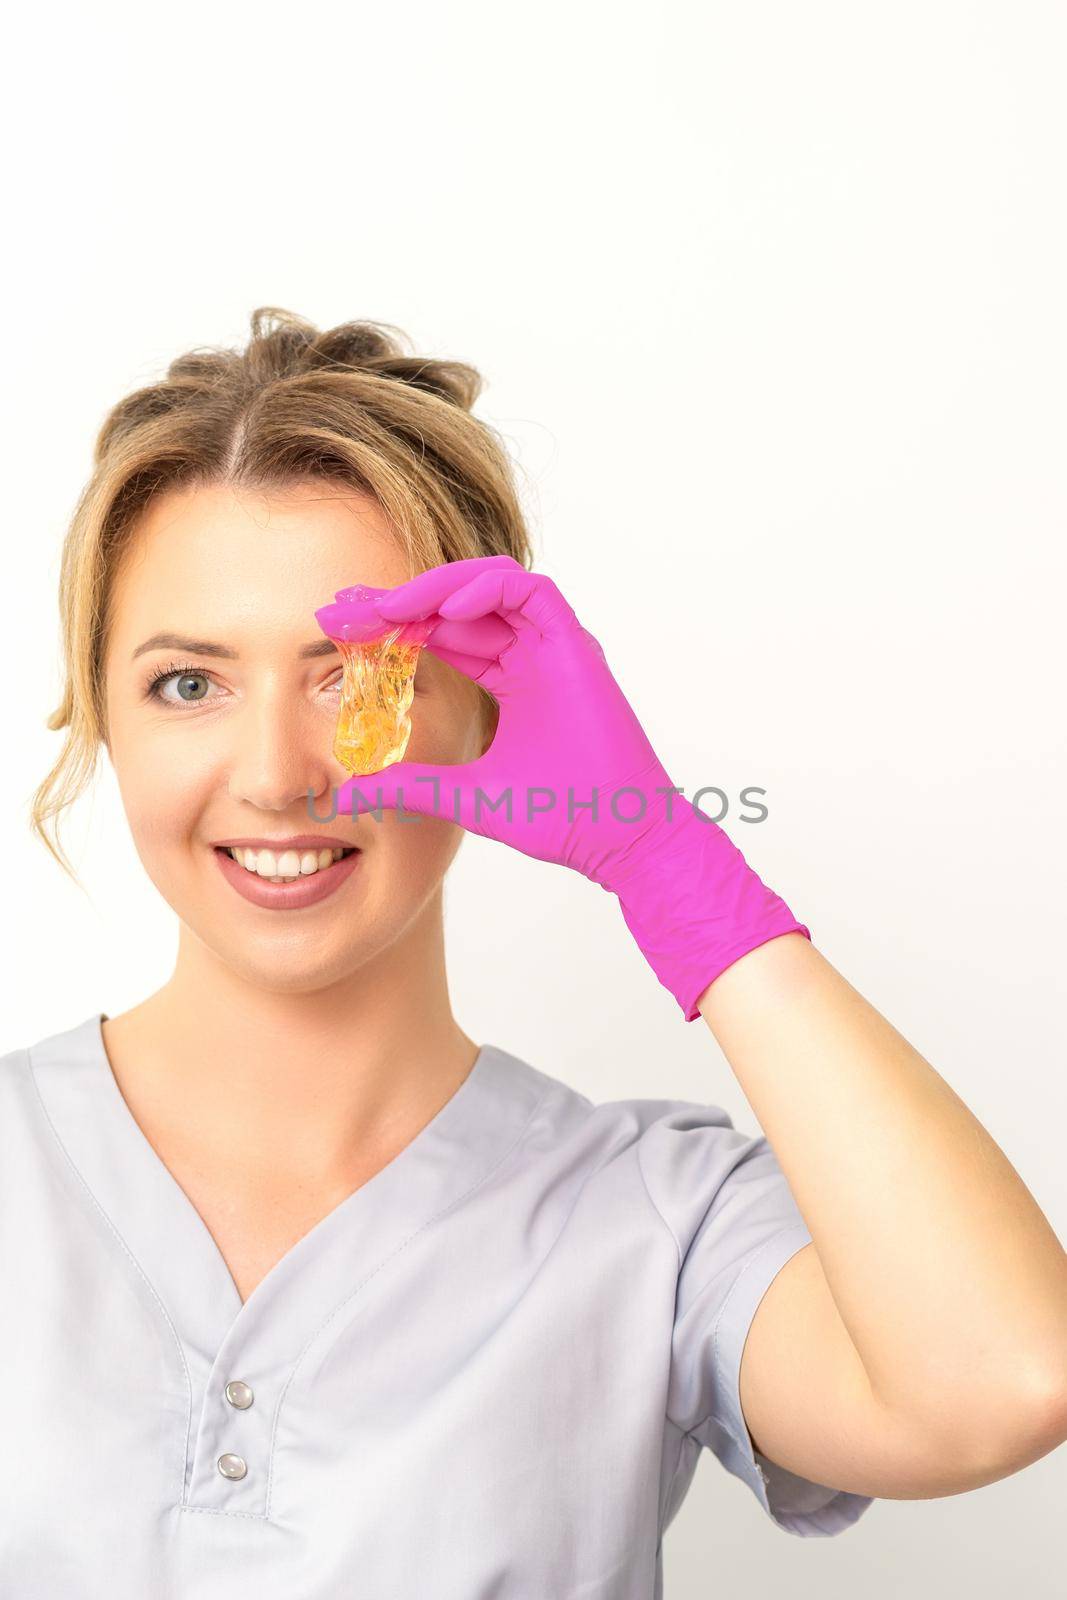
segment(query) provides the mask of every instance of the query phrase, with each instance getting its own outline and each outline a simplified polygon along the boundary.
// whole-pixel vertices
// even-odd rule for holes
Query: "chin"
[[[213,944],[209,947],[219,962],[248,987],[280,995],[312,995],[345,983],[358,968],[353,962],[351,953],[338,953],[336,960],[324,961],[322,952],[288,949],[262,953],[262,959],[257,959],[257,952],[247,945],[235,950]]]

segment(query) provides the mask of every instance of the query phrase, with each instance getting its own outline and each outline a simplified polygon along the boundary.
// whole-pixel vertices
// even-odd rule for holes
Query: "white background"
[[[1062,1238],[1067,1236],[1063,989],[1065,879],[1063,661],[1067,319],[1065,12],[1055,4],[559,4],[513,7],[497,4],[133,6],[18,10],[1,99],[8,246],[3,258],[5,899],[1,1052],[146,997],[171,971],[176,925],[134,856],[109,768],[64,828],[88,894],[73,887],[27,830],[28,799],[61,743],[43,724],[59,695],[57,585],[60,544],[105,410],[191,345],[242,343],[253,307],[278,304],[326,326],[358,316],[399,324],[422,352],[470,360],[488,379],[477,410],[503,432],[519,465],[538,556],[600,643],[677,784],[767,788],[765,824],[724,823],[760,873],[811,927],[816,945],[935,1064],[1007,1152]],[[579,877],[473,836],[465,840],[447,887],[453,1010],[471,1037],[500,1044],[598,1100],[640,1095],[714,1101],[751,1132],[759,1126],[703,1022],[687,1025],[632,943],[614,901]],[[707,1456],[664,1545],[667,1600],[747,1594],[999,1597],[1015,1582],[1039,1599],[1059,1593],[1067,1451],[1009,1479],[960,1498],[880,1503],[840,1539],[803,1541],[778,1533],[745,1487]]]

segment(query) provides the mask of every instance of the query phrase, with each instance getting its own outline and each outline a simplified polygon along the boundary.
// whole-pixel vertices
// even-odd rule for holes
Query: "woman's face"
[[[308,481],[282,494],[214,487],[170,493],[154,501],[141,521],[114,581],[104,667],[109,752],[138,854],[150,878],[185,926],[229,967],[257,985],[296,993],[344,981],[434,911],[438,888],[463,836],[459,825],[442,818],[340,813],[329,821],[335,790],[351,776],[331,754],[340,701],[341,659],[337,651],[301,658],[302,648],[325,642],[312,612],[355,583],[392,588],[409,576],[387,519],[373,499]],[[298,910],[266,909],[246,901],[220,866],[214,842],[239,837],[276,839],[315,833],[362,849],[356,869],[327,897]],[[418,663],[407,761],[444,765],[474,760],[490,742],[472,681],[424,650]],[[214,650],[140,646],[162,631],[219,648]],[[149,688],[154,674],[174,669],[175,675]]]

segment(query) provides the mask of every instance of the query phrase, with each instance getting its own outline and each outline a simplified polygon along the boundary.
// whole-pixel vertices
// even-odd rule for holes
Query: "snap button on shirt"
[[[217,1465],[220,1473],[230,1479],[243,1479],[246,1475],[248,1469],[245,1461],[238,1455],[228,1453],[219,1457]]]
[[[226,1398],[231,1405],[239,1409],[247,1409],[253,1402],[254,1397],[252,1389],[242,1381],[232,1381],[226,1384],[225,1392]]]

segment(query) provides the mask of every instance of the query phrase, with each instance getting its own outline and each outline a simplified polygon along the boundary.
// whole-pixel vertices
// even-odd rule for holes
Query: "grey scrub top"
[[[112,1074],[97,1012],[76,1026],[0,1057],[0,1594],[23,1600],[340,1600],[660,1600],[662,1536],[689,1488],[702,1446],[745,1483],[780,1530],[802,1537],[834,1536],[855,1524],[872,1500],[801,1479],[755,1455],[739,1403],[739,1362],[752,1315],[777,1272],[811,1238],[767,1139],[738,1132],[722,1108],[660,1098],[596,1103],[498,1046],[484,1044],[467,1079],[412,1143],[291,1248],[243,1303],[209,1229],[134,1120]],[[709,1563],[716,1548],[713,1516],[706,1531]]]

